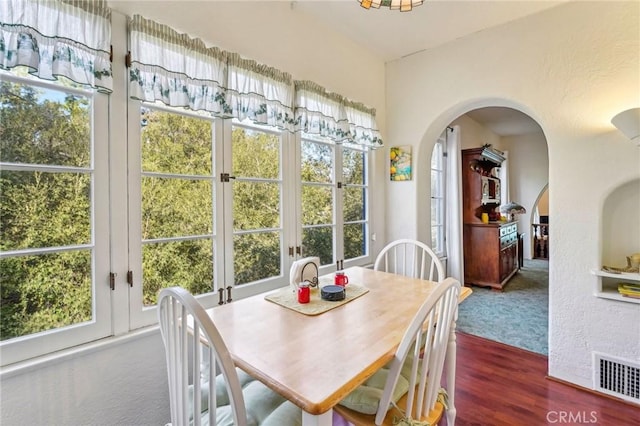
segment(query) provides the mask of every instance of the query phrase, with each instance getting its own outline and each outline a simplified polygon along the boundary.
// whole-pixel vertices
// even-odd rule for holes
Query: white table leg
[[[304,411],[302,413],[302,426],[332,426],[333,410],[330,410],[320,415],[314,415]]]
[[[446,412],[447,422],[447,426],[454,426],[455,424],[456,413],[455,402],[455,389],[456,367],[456,336],[455,332],[456,326],[457,312],[456,317],[453,322],[450,333],[446,356],[446,377],[449,408]]]

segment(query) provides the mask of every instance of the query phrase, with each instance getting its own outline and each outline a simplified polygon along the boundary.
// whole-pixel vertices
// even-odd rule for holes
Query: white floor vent
[[[600,353],[594,352],[594,384],[595,390],[621,398],[636,403],[640,403],[640,366],[628,360],[621,359]]]

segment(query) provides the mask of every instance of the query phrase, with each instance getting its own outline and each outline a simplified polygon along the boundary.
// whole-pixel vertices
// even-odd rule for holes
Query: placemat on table
[[[312,288],[311,293],[310,302],[305,304],[298,303],[297,298],[297,294],[293,292],[290,286],[285,287],[266,295],[265,298],[267,300],[303,314],[312,316],[320,314],[345,304],[354,299],[367,293],[369,289],[365,287],[352,284],[348,284],[345,288],[346,292],[346,296],[344,300],[340,301],[327,301],[321,299],[319,288]]]

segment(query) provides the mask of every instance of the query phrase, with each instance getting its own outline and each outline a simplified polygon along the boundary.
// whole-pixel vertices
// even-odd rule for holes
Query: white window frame
[[[440,213],[440,217],[435,217],[431,214],[430,232],[431,238],[431,246],[439,258],[446,258],[446,166],[447,145],[446,141],[446,130],[438,139],[433,147],[430,164],[431,174],[431,184],[430,188],[437,188],[437,194],[430,193],[431,212],[434,211],[433,207],[435,204],[435,211]],[[434,156],[441,156],[437,161],[438,165],[434,168]],[[433,239],[435,229],[436,240]]]
[[[363,167],[365,175],[363,184],[344,184],[343,157],[345,145],[336,143],[329,139],[313,135],[298,134],[298,138],[296,154],[297,170],[296,180],[298,184],[297,197],[297,221],[295,225],[298,230],[296,245],[302,246],[303,225],[302,220],[302,188],[303,184],[301,180],[301,145],[303,140],[326,145],[332,147],[332,183],[306,183],[311,186],[331,187],[333,196],[333,223],[331,224],[333,240],[333,263],[320,266],[320,273],[328,273],[337,269],[336,262],[340,262],[340,266],[346,268],[352,266],[363,266],[371,263],[371,246],[370,242],[371,224],[370,177],[370,168],[371,150],[355,145],[347,145],[347,148],[362,152],[364,163]],[[363,243],[365,247],[365,254],[356,258],[344,259],[344,190],[346,186],[362,188],[365,192],[364,202],[365,206],[364,219],[353,223],[361,223],[365,225]],[[314,256],[314,253],[302,253],[299,257]]]
[[[132,283],[130,289],[129,314],[130,318],[130,328],[135,329],[157,323],[157,312],[156,305],[146,307],[143,302],[142,241],[142,225],[141,221],[142,203],[141,183],[142,183],[140,110],[143,104],[154,110],[183,115],[209,121],[212,128],[212,171],[210,179],[212,183],[214,202],[213,232],[212,237],[214,248],[214,258],[218,258],[219,252],[218,247],[224,247],[223,237],[218,226],[221,208],[214,200],[222,189],[218,176],[219,166],[217,162],[221,152],[221,148],[217,142],[222,140],[222,120],[209,117],[183,109],[167,107],[161,104],[151,105],[130,99],[128,111],[128,169],[127,174],[129,178],[128,188],[129,200],[128,244],[129,262],[128,269],[132,274]],[[218,297],[217,291],[219,283],[224,283],[224,276],[220,270],[220,263],[216,260],[213,288],[212,292],[197,296],[204,305],[210,307],[217,303]]]
[[[109,336],[112,332],[109,275],[110,262],[109,209],[109,124],[108,115],[109,101],[108,96],[95,91],[65,87],[57,83],[17,76],[11,73],[1,72],[2,80],[84,96],[90,99],[91,107],[91,160],[88,168],[57,166],[57,170],[80,170],[91,174],[91,240],[89,244],[77,247],[92,249],[92,320],[82,323],[53,329],[19,337],[0,342],[1,362],[3,366]],[[64,251],[77,246],[67,246],[50,250],[46,248],[21,251],[22,255],[29,255]],[[29,171],[35,170],[52,171],[48,166],[20,165],[17,169]],[[5,252],[2,256],[12,256],[12,252]],[[3,167],[6,171],[11,167]]]
[[[275,128],[251,123],[247,120],[225,119],[223,127],[224,136],[222,145],[223,155],[222,153],[223,163],[220,170],[232,174],[232,132],[234,127],[242,128],[271,134],[280,137],[280,160],[279,177],[272,182],[280,184],[280,221],[279,226],[267,230],[280,232],[280,275],[235,286],[233,258],[233,236],[240,233],[233,231],[233,185],[229,183],[221,187],[223,196],[220,203],[224,210],[222,223],[224,238],[224,280],[225,286],[233,286],[232,294],[234,299],[240,299],[281,287],[288,284],[288,273],[292,261],[288,254],[289,241],[295,232],[287,224],[291,222],[289,206],[294,202],[295,196],[291,190],[292,184],[286,173],[287,166],[292,163],[285,162],[291,155],[292,134]],[[236,176],[235,181],[259,182],[264,180],[257,178]],[[252,232],[259,232],[259,230],[253,230]]]

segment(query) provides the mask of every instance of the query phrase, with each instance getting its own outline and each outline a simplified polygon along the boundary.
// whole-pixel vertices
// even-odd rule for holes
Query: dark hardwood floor
[[[468,334],[457,332],[456,406],[457,410],[456,426],[472,425],[493,426],[503,425],[516,426],[587,424],[614,426],[640,425],[640,406],[612,398],[547,378],[547,356],[541,355]]]

